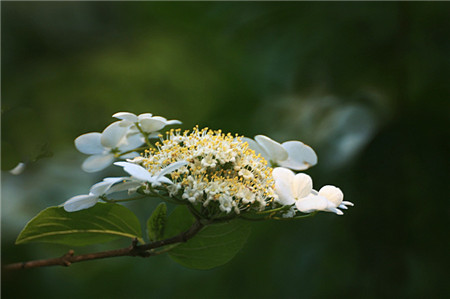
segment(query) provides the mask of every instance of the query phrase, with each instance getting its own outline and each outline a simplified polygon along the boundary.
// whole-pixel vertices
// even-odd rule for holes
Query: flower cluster
[[[182,134],[180,130],[172,130],[167,133],[166,139],[161,139],[161,143],[156,143],[157,149],[150,149],[143,158],[136,158],[132,161],[140,164],[151,173],[157,172],[161,168],[184,160],[187,164],[170,173],[172,183],[168,188],[168,192],[171,197],[184,199],[193,204],[200,204],[209,210],[210,215],[220,211],[228,213],[234,211],[237,215],[242,211],[253,209],[260,211],[270,204],[276,196],[273,188],[274,184],[272,177],[272,168],[268,167],[266,160],[249,148],[248,143],[242,141],[242,137],[234,137],[230,134],[223,134],[220,130],[216,131],[205,129],[200,130],[196,127],[192,132],[186,131]]]
[[[272,216],[293,217],[301,213],[310,213],[316,211],[327,211],[342,215],[341,209],[347,209],[351,202],[343,201],[343,193],[339,188],[332,186],[324,186],[318,191],[313,189],[311,177],[306,174],[293,172],[307,169],[317,163],[317,157],[312,148],[299,141],[289,141],[281,144],[263,135],[259,135],[252,139],[236,135],[224,134],[220,130],[200,129],[196,127],[191,131],[181,131],[181,129],[170,129],[164,136],[158,132],[167,125],[180,124],[179,120],[170,120],[147,113],[138,116],[127,112],[119,112],[112,116],[120,120],[110,125],[101,133],[90,133],[82,135],[75,140],[76,147],[82,152],[90,155],[81,166],[86,171],[91,172],[104,169],[116,159],[127,160],[114,163],[124,169],[131,176],[116,178],[107,178],[93,186],[88,194],[73,197],[64,203],[64,208],[68,211],[75,211],[91,207],[99,200],[115,201],[107,198],[110,194],[118,192],[138,193],[161,198],[189,205],[202,217],[217,217],[230,214],[241,215],[245,214],[258,215],[268,213]],[[160,137],[158,142],[152,142],[151,139]]]

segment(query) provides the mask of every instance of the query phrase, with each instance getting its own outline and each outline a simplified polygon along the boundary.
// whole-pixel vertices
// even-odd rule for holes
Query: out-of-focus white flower
[[[145,168],[139,165],[133,163],[125,162],[117,162],[113,164],[123,167],[126,172],[136,179],[145,182],[151,183],[152,187],[157,187],[164,183],[168,184],[172,184],[172,181],[168,178],[164,176],[174,171],[183,166],[189,163],[185,161],[179,161],[174,163],[173,163],[163,169],[154,175],[150,174],[150,172]]]
[[[15,175],[19,175],[25,170],[26,164],[22,162],[21,162],[17,164],[14,168],[9,171],[10,174]]]
[[[322,187],[318,192],[312,189],[312,180],[307,174],[296,174],[290,170],[282,167],[278,167],[273,170],[273,175],[275,182],[275,191],[278,196],[278,201],[283,205],[290,205],[295,204],[295,207],[300,211],[304,213],[310,213],[314,211],[326,211],[335,213],[339,215],[343,215],[343,212],[337,208],[347,209],[347,206],[353,206],[352,202],[343,201],[343,193],[339,188],[329,185]]]
[[[253,149],[256,153],[260,153],[262,157],[273,164],[295,170],[304,170],[317,164],[317,156],[312,148],[305,144],[299,141],[288,141],[281,144],[264,135],[257,135],[254,140],[247,138],[243,138],[243,141],[248,143],[250,148]]]
[[[150,113],[145,113],[138,116],[132,113],[128,112],[118,112],[112,116],[118,119],[121,119],[120,125],[124,127],[130,127],[130,134],[137,133],[138,131],[136,124],[138,124],[142,130],[144,132],[148,134],[159,131],[167,125],[180,124],[182,123],[178,120],[167,120],[166,118],[159,116],[154,116]],[[157,137],[157,134],[153,134],[156,135],[150,137]]]
[[[143,140],[139,135],[127,136],[128,128],[120,125],[120,121],[117,121],[108,126],[101,134],[97,132],[84,134],[75,139],[75,146],[82,153],[90,155],[82,164],[82,169],[87,172],[94,172],[102,170],[108,166],[122,153],[130,151],[138,147],[143,144]],[[120,156],[123,158],[132,158],[139,155],[135,152]]]
[[[89,194],[85,195],[78,195],[71,198],[64,203],[63,202],[64,209],[68,212],[73,212],[89,208],[95,205],[99,200],[102,196],[110,194],[116,192],[127,190],[131,188],[135,187],[141,184],[141,182],[131,181],[129,177],[116,177],[114,178],[105,178],[103,181],[96,184],[91,187]],[[122,182],[121,185],[117,183]]]

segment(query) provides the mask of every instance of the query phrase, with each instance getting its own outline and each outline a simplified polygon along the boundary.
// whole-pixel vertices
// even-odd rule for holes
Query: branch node
[[[131,247],[132,249],[136,249],[136,248],[138,244],[138,239],[136,238],[134,238],[132,242]]]
[[[71,258],[72,258],[74,254],[74,250],[71,249],[65,254],[61,257],[61,265],[67,267],[71,265]]]

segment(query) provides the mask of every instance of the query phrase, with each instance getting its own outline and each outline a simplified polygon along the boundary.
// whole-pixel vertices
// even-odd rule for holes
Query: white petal
[[[166,126],[167,125],[182,124],[182,122],[178,120],[167,120],[166,122]]]
[[[288,152],[288,158],[284,161],[280,161],[278,165],[286,167],[296,170],[304,170],[316,164],[317,164],[317,156],[312,148],[299,141],[290,141],[282,143],[282,147]]]
[[[335,207],[337,207],[342,203],[343,199],[344,196],[342,191],[338,188],[334,186],[328,185],[322,187],[319,191],[319,195],[324,197],[334,204]]]
[[[344,213],[340,210],[334,207],[328,209],[326,210],[337,214],[338,215],[343,215]]]
[[[252,139],[245,137],[243,137],[242,140],[243,142],[247,142],[249,146],[249,148],[255,151],[257,155],[259,152],[263,158],[269,162],[270,161],[270,157],[266,151],[256,142]]]
[[[115,177],[113,178],[109,177],[111,178],[106,178],[101,182],[97,183],[92,186],[90,190],[90,194],[92,194],[98,196],[105,194],[107,194],[107,192],[111,187],[113,185],[123,180],[123,177]]]
[[[132,152],[125,155],[121,155],[121,157],[120,155],[121,159],[132,159],[138,157],[140,157],[140,154],[136,152]]]
[[[314,211],[321,210],[326,210],[329,204],[327,199],[325,197],[313,195],[310,195],[296,202],[296,206],[298,210],[304,213],[310,213]]]
[[[299,199],[307,196],[311,193],[312,189],[312,180],[310,176],[306,174],[302,173],[298,173],[300,174],[296,174],[293,180],[293,184],[292,189],[294,198]]]
[[[154,119],[162,121],[165,123],[167,122],[167,119],[161,116],[153,116],[152,119]]]
[[[104,148],[101,143],[101,133],[95,132],[94,133],[90,133],[84,134],[76,138],[74,142],[75,142],[75,147],[82,153],[91,155],[103,153],[105,149]]]
[[[165,175],[178,169],[183,166],[188,164],[188,162],[186,161],[180,161],[173,163],[169,165],[163,169],[162,169],[160,173],[158,173],[157,178],[159,181],[159,178]]]
[[[347,210],[348,208],[346,205],[342,204],[337,207],[341,209]]]
[[[10,174],[14,175],[18,175],[20,174],[25,170],[26,164],[22,162],[19,162],[14,168],[9,171]]]
[[[287,181],[280,180],[279,181],[275,181],[275,191],[278,196],[278,201],[283,205],[291,205],[295,203],[296,202],[292,194],[292,190],[291,185],[286,182]]]
[[[163,177],[158,178],[153,180],[152,183],[152,187],[156,187],[161,185],[161,183],[172,184],[174,183],[169,179],[168,178],[163,176]]]
[[[144,142],[144,141],[141,135],[139,134],[130,134],[132,135],[127,135],[126,138],[123,139],[118,148],[121,152],[124,152],[132,150],[137,148],[141,146]]]
[[[126,172],[137,179],[143,181],[147,181],[149,182],[153,180],[153,178],[149,172],[148,171],[148,170],[141,166],[132,163],[126,162],[116,162],[115,165],[123,167]]]
[[[104,147],[111,148],[116,148],[122,140],[122,139],[126,134],[128,130],[128,127],[124,127],[120,125],[121,121],[117,121],[108,126],[102,133],[101,136],[101,143]]]
[[[103,181],[108,182],[117,183],[121,181],[128,180],[131,178],[129,177],[107,177],[103,179]]]
[[[142,113],[144,114],[140,114],[138,117],[138,121],[141,121],[143,119],[148,119],[152,118],[152,114],[150,113]]]
[[[292,185],[295,177],[295,173],[289,169],[281,167],[275,167],[272,172],[272,177],[276,180],[274,181],[280,180],[284,181],[290,185]]]
[[[143,131],[147,133],[158,131],[162,129],[166,125],[164,121],[152,118],[143,118],[145,119],[141,119],[139,123]]]
[[[138,118],[135,114],[128,112],[119,112],[117,113],[116,113],[112,116],[115,118],[128,121],[132,123],[134,123],[138,122]]]
[[[166,125],[181,124],[182,124],[182,122],[178,120],[167,120],[166,118],[159,116],[154,116],[151,118],[163,121]]]
[[[255,138],[256,142],[267,152],[270,158],[270,160],[275,161],[273,162],[278,163],[287,159],[288,158],[288,154],[286,150],[277,142],[266,136],[262,135],[256,135]]]
[[[118,183],[114,185],[108,190],[106,194],[110,194],[112,193],[119,192],[127,190],[134,189],[142,185],[142,181],[130,180],[124,182]]]
[[[101,195],[105,194],[106,190],[107,190],[111,187],[112,183],[103,181],[93,185],[90,190],[90,194],[97,196],[101,196]]]
[[[110,165],[111,165],[114,160],[114,155],[112,154],[107,154],[105,155],[93,155],[89,157],[83,162],[82,166],[81,166],[84,171],[89,172],[96,172],[104,169]]]
[[[95,205],[98,201],[98,197],[94,195],[79,195],[71,198],[64,203],[64,209],[68,212],[73,212],[89,208]]]
[[[343,201],[342,204],[348,206],[353,206],[355,205],[351,202],[347,201]]]

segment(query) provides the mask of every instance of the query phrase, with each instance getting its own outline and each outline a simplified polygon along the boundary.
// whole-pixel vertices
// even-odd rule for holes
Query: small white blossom
[[[84,134],[75,139],[75,147],[82,153],[90,155],[82,164],[82,169],[87,172],[94,172],[102,170],[113,163],[116,157],[122,153],[130,151],[140,146],[143,142],[140,137],[136,135],[130,137],[126,137],[128,128],[120,126],[120,122],[115,122],[110,125],[101,133],[96,132]],[[135,157],[138,155],[135,151],[126,155],[120,156],[123,158],[130,158]]]
[[[339,188],[329,185],[322,187],[318,192],[312,189],[312,180],[307,174],[295,174],[290,170],[282,167],[278,167],[273,170],[273,176],[275,180],[275,191],[278,195],[278,201],[284,205],[290,205],[295,204],[295,207],[301,212],[306,213],[310,213],[314,211],[326,211],[335,213],[339,215],[343,215],[343,212],[337,208],[347,209],[347,206],[353,206],[352,202],[343,201],[343,193]]]
[[[21,162],[17,164],[13,169],[9,170],[9,173],[13,175],[19,175],[25,170],[26,166],[26,164],[22,162]]]
[[[139,125],[143,132],[147,133],[151,133],[156,132],[168,125],[181,124],[180,120],[167,120],[166,118],[159,116],[154,116],[150,113],[145,113],[138,116],[132,113],[128,112],[118,112],[113,115],[113,117],[123,120],[120,123],[122,127],[130,127],[130,134],[137,133],[139,132],[135,124]],[[151,137],[157,137],[157,134],[155,134]]]
[[[260,153],[262,157],[273,164],[295,170],[304,170],[317,164],[317,156],[312,148],[305,144],[299,141],[288,141],[281,144],[264,135],[257,135],[254,140],[247,138],[243,138],[243,141],[247,142],[250,148],[254,150],[256,153]]]
[[[89,194],[85,195],[78,195],[71,198],[64,203],[63,202],[64,209],[68,212],[73,212],[89,208],[95,205],[99,200],[102,196],[136,187],[138,183],[136,181],[132,181],[127,177],[117,177],[115,178],[106,178],[101,182],[97,183],[90,188]],[[120,184],[118,183],[123,182]]]
[[[291,205],[311,194],[312,190],[312,180],[310,176],[306,174],[301,173],[297,174],[286,168],[278,167],[273,170],[272,174],[275,181],[275,190],[278,196],[278,201],[283,205]]]

